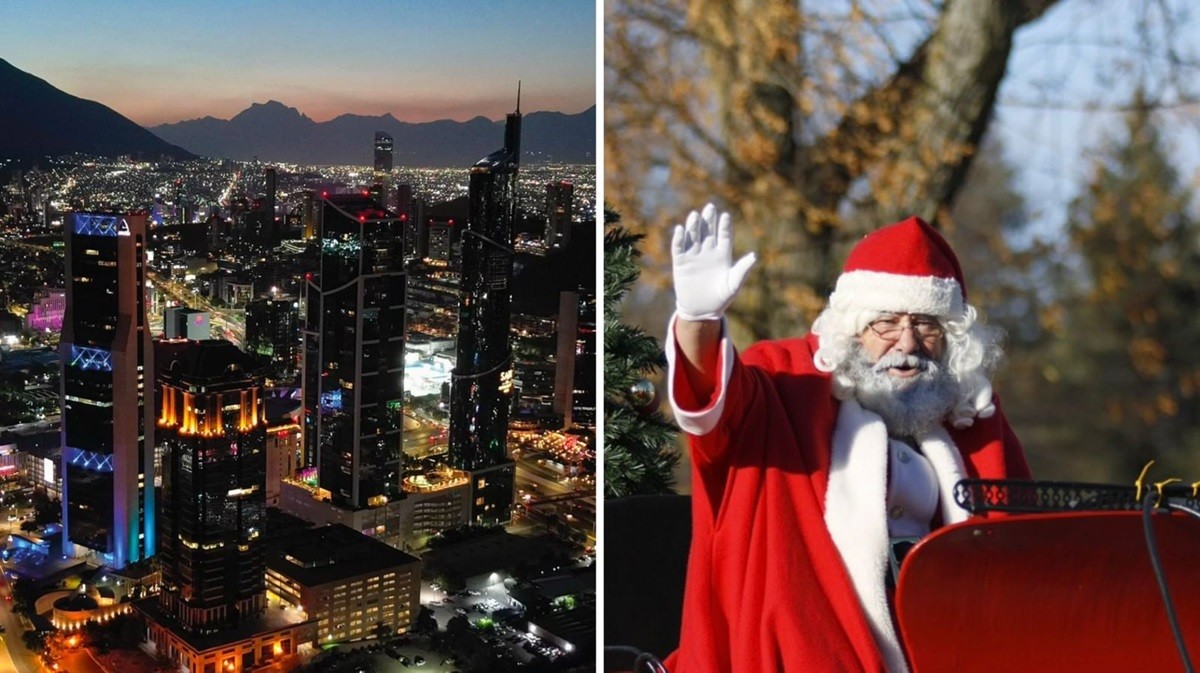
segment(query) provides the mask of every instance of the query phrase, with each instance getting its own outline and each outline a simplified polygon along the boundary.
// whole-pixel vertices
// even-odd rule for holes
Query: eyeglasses
[[[874,321],[868,324],[868,328],[883,340],[891,342],[898,341],[906,328],[912,328],[915,337],[927,343],[934,343],[944,335],[945,329],[937,319],[931,316],[923,315],[909,315],[907,324],[901,320],[905,316],[887,316]]]

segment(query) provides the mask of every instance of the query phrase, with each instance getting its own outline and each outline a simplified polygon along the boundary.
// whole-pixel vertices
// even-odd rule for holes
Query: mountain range
[[[192,154],[185,149],[172,145],[111,109],[97,102],[76,97],[62,91],[47,82],[0,59],[0,135],[0,159],[35,160],[43,157],[79,153],[107,156],[131,155],[143,159],[156,159],[163,156],[178,158],[193,158]]]
[[[394,138],[394,162],[396,166],[431,167],[470,165],[503,145],[504,121],[493,121],[481,116],[463,122],[444,120],[422,123],[401,122],[391,115],[373,116],[345,114],[325,122],[317,122],[285,104],[273,100],[266,103],[256,103],[227,121],[210,117],[151,127],[155,135],[200,155],[241,160],[257,158],[262,161],[313,164],[370,165],[373,161],[374,133],[383,130]],[[592,163],[596,160],[595,106],[579,113],[535,112],[524,115],[522,122],[522,162]]]
[[[109,156],[130,155],[147,160],[165,156],[184,159],[197,155],[217,158],[310,164],[371,165],[375,132],[384,131],[394,138],[394,165],[418,167],[467,167],[503,145],[504,121],[492,121],[481,116],[464,122],[445,120],[423,123],[402,122],[389,114],[377,117],[347,114],[319,123],[280,102],[255,103],[229,120],[207,117],[145,129],[102,104],[68,94],[0,58],[0,140],[0,159],[32,160],[75,153]],[[594,106],[580,113],[535,112],[524,115],[522,127],[522,162],[594,163],[596,143],[596,111]]]

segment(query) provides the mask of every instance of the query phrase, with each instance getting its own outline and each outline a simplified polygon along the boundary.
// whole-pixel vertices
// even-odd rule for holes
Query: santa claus
[[[918,217],[888,226],[865,237],[852,251],[826,307],[806,337],[758,343],[739,355],[725,334],[723,316],[755,260],[753,253],[733,262],[731,218],[709,205],[675,229],[672,247],[677,309],[668,331],[669,394],[679,425],[689,434],[693,471],[693,535],[688,566],[680,647],[666,662],[672,673],[906,671],[908,667],[890,605],[897,552],[939,526],[963,521],[968,514],[951,497],[955,483],[964,478],[1028,478],[1029,470],[1021,446],[1006,421],[989,381],[1000,354],[997,332],[983,325],[966,299],[966,288],[957,258],[941,235]]]

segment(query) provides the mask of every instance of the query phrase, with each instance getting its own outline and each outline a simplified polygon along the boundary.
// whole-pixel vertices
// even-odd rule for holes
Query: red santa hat
[[[914,313],[953,318],[963,314],[966,300],[966,288],[959,262],[947,241],[930,225],[918,217],[911,217],[903,221],[882,228],[864,237],[851,252],[830,298],[830,308],[849,312],[870,311]]]

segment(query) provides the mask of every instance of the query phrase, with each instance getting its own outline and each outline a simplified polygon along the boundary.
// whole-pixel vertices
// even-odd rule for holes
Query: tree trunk
[[[803,334],[826,301],[845,247],[867,231],[914,214],[935,222],[960,188],[977,145],[987,127],[1017,28],[1041,16],[1057,0],[949,0],[929,38],[886,80],[849,105],[838,123],[810,146],[802,145],[794,122],[808,110],[812,74],[801,64],[803,18],[794,0],[766,0],[751,3],[722,0],[694,0],[686,15],[709,70],[717,97],[716,119],[727,148],[723,181],[716,181],[717,197],[733,209],[739,249],[757,251],[761,260],[729,313],[736,337],[755,339]],[[843,215],[849,191],[865,180],[870,192],[858,209],[858,228],[848,226]]]

